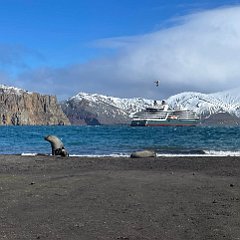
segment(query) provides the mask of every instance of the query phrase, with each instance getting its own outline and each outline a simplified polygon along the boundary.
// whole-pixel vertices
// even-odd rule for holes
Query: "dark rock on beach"
[[[0,239],[51,239],[74,240],[85,239],[89,240],[104,239],[128,239],[132,240],[161,239],[167,240],[184,239],[206,239],[211,240],[238,239],[240,235],[240,183],[240,157],[215,157],[149,158],[81,158],[71,157],[67,158],[44,156],[36,156],[32,157],[12,155],[7,156],[0,156]]]

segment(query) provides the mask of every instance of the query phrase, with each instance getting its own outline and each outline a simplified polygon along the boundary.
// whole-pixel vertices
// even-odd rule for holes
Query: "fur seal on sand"
[[[59,155],[64,157],[69,156],[69,154],[64,147],[64,146],[61,140],[57,137],[53,135],[47,135],[49,136],[45,136],[44,139],[49,142],[50,142],[52,149],[52,155]]]
[[[132,153],[130,157],[133,158],[143,158],[152,157],[156,157],[156,152],[154,151],[148,150],[144,150],[142,151],[137,151]]]

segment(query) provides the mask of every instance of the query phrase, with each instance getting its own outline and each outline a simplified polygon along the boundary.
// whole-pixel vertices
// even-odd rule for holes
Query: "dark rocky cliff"
[[[239,126],[240,124],[240,118],[234,115],[230,115],[229,113],[217,113],[209,116],[209,117],[202,120],[201,123],[204,126]]]
[[[55,96],[43,95],[36,93],[29,93],[23,90],[17,91],[12,88],[7,89],[0,88],[0,125],[69,125],[70,123],[68,119],[62,110],[60,105],[58,104]]]

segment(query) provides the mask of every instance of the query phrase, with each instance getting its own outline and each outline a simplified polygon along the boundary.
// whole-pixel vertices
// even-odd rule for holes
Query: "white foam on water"
[[[101,154],[103,155],[99,154],[81,154],[83,155],[79,154],[70,154],[69,157],[85,157],[94,158],[109,157],[117,158],[120,157],[130,157],[130,155],[128,154]],[[35,156],[39,155],[39,153],[21,153],[21,156]],[[49,156],[52,156],[50,153]]]
[[[94,158],[109,157],[117,158],[124,157],[130,157],[130,155],[128,154],[101,154],[103,155],[99,154],[91,155],[92,154],[88,154],[84,155],[86,154],[80,155],[76,154],[72,154],[68,156],[71,157],[83,157]]]
[[[216,156],[240,156],[240,151],[221,151],[209,150],[204,152],[207,153],[203,155]]]
[[[21,156],[34,156],[38,155],[38,153],[21,153]]]
[[[157,153],[157,157],[215,157],[234,156],[240,156],[240,151],[222,151],[208,150],[204,150],[205,154],[179,154],[165,153],[161,154]],[[120,153],[116,154],[72,154],[68,157],[76,157],[95,158],[109,157],[116,158],[124,157],[126,158],[130,157],[130,154],[123,154]],[[36,156],[39,154],[37,153],[22,153],[21,156]]]
[[[204,150],[205,153],[203,154],[157,154],[157,157],[218,157],[235,156],[240,156],[240,151],[222,151],[208,150]]]

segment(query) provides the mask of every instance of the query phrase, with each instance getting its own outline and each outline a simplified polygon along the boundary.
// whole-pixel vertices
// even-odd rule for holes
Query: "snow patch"
[[[32,94],[30,93],[32,92],[29,92],[26,90],[19,88],[11,86],[8,86],[4,84],[0,84],[0,91],[4,93],[11,94],[9,93],[19,94],[17,95],[24,93]]]

